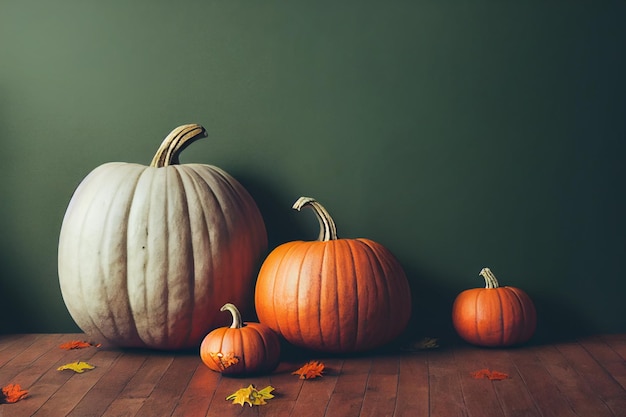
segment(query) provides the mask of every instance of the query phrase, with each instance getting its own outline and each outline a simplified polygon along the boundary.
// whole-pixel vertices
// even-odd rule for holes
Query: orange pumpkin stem
[[[314,198],[308,197],[300,197],[294,204],[292,208],[299,211],[304,207],[308,206],[313,209],[320,223],[320,233],[318,237],[318,241],[328,241],[337,239],[337,233],[336,226],[334,221],[326,209],[318,202]]]
[[[485,288],[491,289],[492,288],[498,288],[499,284],[495,276],[488,267],[484,267],[479,274],[480,275],[485,279],[486,284]]]
[[[242,328],[243,324],[240,312],[239,311],[235,305],[231,303],[227,303],[221,307],[220,311],[227,311],[227,310],[232,314],[233,320],[232,324],[231,324],[230,328],[237,329]]]
[[[205,128],[203,126],[196,124],[186,124],[178,127],[171,131],[161,144],[154,157],[150,165],[152,167],[163,167],[180,163],[179,162],[179,157],[180,152],[193,142],[199,139],[207,136]]]

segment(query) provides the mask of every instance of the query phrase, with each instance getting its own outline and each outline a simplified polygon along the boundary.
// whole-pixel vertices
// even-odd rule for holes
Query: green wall
[[[287,240],[315,238],[317,225],[311,212],[295,213],[289,207],[301,194],[316,197],[333,214],[342,237],[370,237],[391,249],[406,268],[415,297],[414,334],[437,336],[450,332],[449,314],[454,295],[466,288],[482,286],[479,269],[489,265],[503,283],[524,288],[538,304],[540,338],[596,332],[626,332],[626,230],[624,193],[626,144],[626,4],[622,1],[518,2],[475,1],[168,1],[2,0],[0,6],[0,160],[2,164],[0,315],[2,332],[69,332],[77,329],[62,303],[56,269],[57,239],[64,211],[75,187],[90,170],[107,161],[149,162],[162,139],[176,125],[193,122],[205,125],[210,137],[187,148],[180,161],[210,163],[224,168],[243,183],[256,199],[266,220],[272,247]]]

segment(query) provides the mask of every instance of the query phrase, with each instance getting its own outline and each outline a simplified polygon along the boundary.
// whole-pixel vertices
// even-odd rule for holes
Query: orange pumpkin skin
[[[278,335],[268,327],[260,323],[248,322],[242,323],[238,310],[231,304],[226,304],[221,310],[230,310],[233,315],[233,325],[229,327],[223,327],[215,329],[205,336],[200,346],[200,355],[204,364],[212,370],[228,376],[236,376],[265,373],[270,372],[276,368],[280,360],[280,341]]]
[[[333,353],[345,353],[369,350],[384,345],[400,335],[408,323],[411,312],[411,298],[409,284],[402,267],[390,251],[381,245],[368,239],[339,239],[335,238],[328,240],[287,242],[274,249],[268,256],[260,269],[255,292],[255,305],[259,320],[281,335],[291,344],[308,349]]]
[[[460,293],[455,299],[452,310],[452,317],[453,325],[458,335],[467,342],[475,345],[487,347],[503,347],[525,343],[532,337],[536,329],[537,316],[535,307],[530,297],[521,289],[508,286],[501,287],[488,281],[487,287],[466,290]],[[486,267],[480,274],[490,274],[496,280]]]

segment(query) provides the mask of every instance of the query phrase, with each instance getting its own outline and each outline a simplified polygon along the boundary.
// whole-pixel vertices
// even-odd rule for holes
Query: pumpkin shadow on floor
[[[537,309],[537,329],[534,336],[528,343],[528,345],[538,345],[572,341],[590,335],[597,334],[602,331],[596,328],[575,306],[568,305],[557,299],[532,293],[531,297]]]
[[[391,346],[411,343],[424,338],[437,338],[442,346],[464,343],[457,335],[452,324],[451,315],[453,302],[458,294],[468,288],[454,288],[451,284],[447,286],[441,283],[455,283],[454,277],[444,276],[439,272],[427,270],[401,259],[402,264],[410,284],[412,297],[412,312],[410,321],[405,331]],[[265,182],[257,176],[252,177],[241,172],[233,172],[232,175],[245,187],[255,200],[264,219],[268,235],[268,254],[277,246],[283,243],[296,240],[314,240],[319,227],[314,216],[300,216],[290,207],[300,195],[286,195],[279,192],[278,187],[272,187],[269,180]],[[538,317],[537,331],[528,344],[542,344],[570,340],[591,334],[597,331],[574,306],[566,305],[556,300],[533,293],[529,294],[537,309]],[[293,353],[301,355],[301,351],[296,349]],[[256,320],[256,316],[252,318],[245,320]]]
[[[458,289],[445,287],[436,283],[455,282],[452,278],[417,269],[411,265],[406,265],[405,270],[411,286],[413,305],[411,320],[406,330],[399,340],[401,344],[413,343],[424,338],[438,338],[440,347],[451,346],[466,343],[457,334],[453,327],[451,318],[452,306],[457,295],[466,288]],[[539,345],[570,341],[597,333],[601,330],[594,327],[575,306],[567,305],[552,298],[535,294],[529,294],[537,310],[537,329],[531,340],[521,346]]]
[[[404,264],[404,268],[411,287],[412,299],[412,311],[410,323],[401,338],[401,343],[409,343],[426,338],[437,338],[440,345],[456,344],[460,340],[453,329],[451,318],[452,305],[457,294],[455,290],[436,283],[450,282],[450,280],[424,270],[420,270],[413,266]]]

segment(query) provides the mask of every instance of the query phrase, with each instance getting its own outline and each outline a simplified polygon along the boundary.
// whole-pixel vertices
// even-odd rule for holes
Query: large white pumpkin
[[[178,153],[190,143],[206,134],[203,126],[192,124],[175,128],[163,142],[150,166],[131,163],[107,163],[96,168],[80,183],[72,197],[63,220],[58,246],[58,270],[61,292],[68,311],[79,327],[95,341],[122,347],[142,347],[171,350],[198,347],[205,335],[213,329],[228,324],[218,308],[226,303],[251,307],[257,269],[267,249],[267,234],[261,214],[249,193],[231,176],[217,167],[203,164],[178,164]]]

